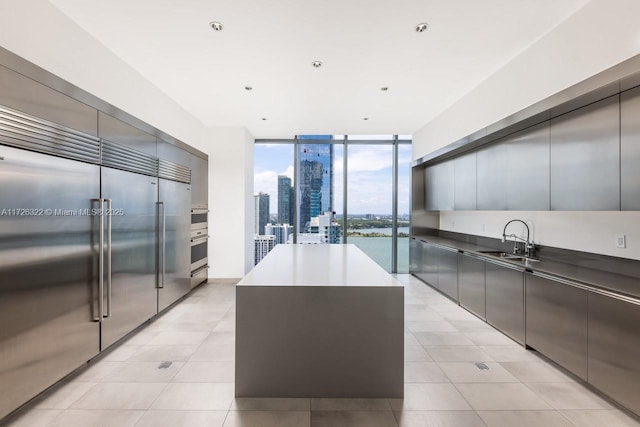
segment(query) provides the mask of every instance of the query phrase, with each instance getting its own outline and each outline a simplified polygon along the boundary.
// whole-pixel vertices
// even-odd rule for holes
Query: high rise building
[[[293,232],[293,226],[286,224],[270,224],[270,223],[265,226],[265,235],[273,235],[275,238],[275,244],[282,244],[287,243],[289,235]]]
[[[277,220],[279,224],[293,224],[293,217],[291,216],[293,201],[292,197],[293,193],[292,188],[292,182],[290,178],[286,176],[280,175],[278,178],[278,213]]]
[[[254,247],[255,245],[254,254],[254,265],[256,265],[272,250],[275,245],[275,236],[271,235],[255,235],[254,238]]]
[[[295,189],[292,184],[290,188],[289,193],[290,194],[289,199],[290,202],[289,207],[289,220],[290,220],[289,224],[293,226],[294,226],[294,224],[296,208],[294,200],[295,200]]]
[[[258,235],[263,235],[265,234],[264,230],[267,223],[269,223],[270,211],[269,212],[270,204],[270,196],[267,194],[261,192],[254,196],[255,205],[254,216],[254,233]]]
[[[310,233],[320,235],[320,239],[322,243],[328,243],[332,244],[336,243],[340,243],[340,225],[334,221],[333,212],[326,212],[316,217],[312,217],[310,221]]]
[[[333,144],[298,144],[298,170],[297,174],[298,190],[298,231],[303,232],[307,231],[312,217],[320,215],[323,211],[331,211],[333,204]],[[306,139],[330,139],[326,136],[310,136]]]

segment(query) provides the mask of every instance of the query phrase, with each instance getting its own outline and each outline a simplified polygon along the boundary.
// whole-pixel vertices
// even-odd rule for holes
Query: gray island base
[[[404,378],[404,287],[354,245],[277,245],[236,287],[236,336],[235,397],[331,397],[354,398],[402,398]]]

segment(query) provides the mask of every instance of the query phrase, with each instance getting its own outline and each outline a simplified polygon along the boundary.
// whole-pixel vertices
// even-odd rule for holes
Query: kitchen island
[[[278,245],[236,286],[236,334],[235,397],[302,397],[403,398],[404,352],[404,287],[354,245],[327,245]]]

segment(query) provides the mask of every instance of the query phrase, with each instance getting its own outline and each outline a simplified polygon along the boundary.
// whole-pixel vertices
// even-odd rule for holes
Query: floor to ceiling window
[[[392,211],[393,181],[392,170],[393,158],[392,153],[393,147],[389,145],[360,144],[354,141],[348,147],[347,172],[347,210],[348,214],[347,231],[347,242],[355,244],[376,262],[388,271],[392,271]]]
[[[397,226],[397,273],[409,273],[409,252],[410,232],[409,228],[410,222],[410,200],[411,184],[410,180],[411,172],[412,150],[410,144],[398,144],[398,183],[397,196],[398,200],[397,219]],[[409,135],[407,139],[411,139]]]
[[[278,243],[354,243],[386,270],[392,272],[408,272],[408,237],[411,142],[410,136],[376,135],[306,135],[290,140],[257,140],[255,146],[254,192],[256,199],[256,218],[260,216],[260,207],[265,205],[264,197],[269,197],[269,223],[260,230],[260,223],[256,220],[256,263]]]

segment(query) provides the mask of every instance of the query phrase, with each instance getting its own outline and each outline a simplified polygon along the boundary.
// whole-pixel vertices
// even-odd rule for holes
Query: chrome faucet
[[[530,240],[530,230],[527,224],[523,221],[519,219],[514,219],[509,221],[508,221],[503,230],[502,238],[502,242],[505,242],[508,237],[513,238],[514,242],[514,254],[520,253],[518,245],[518,240],[523,242],[524,244],[523,252],[526,257],[533,257],[535,250],[535,245]],[[520,237],[513,233],[508,235],[506,233],[507,227],[514,222],[519,222],[523,224],[526,228],[527,232],[527,236],[526,240]]]

